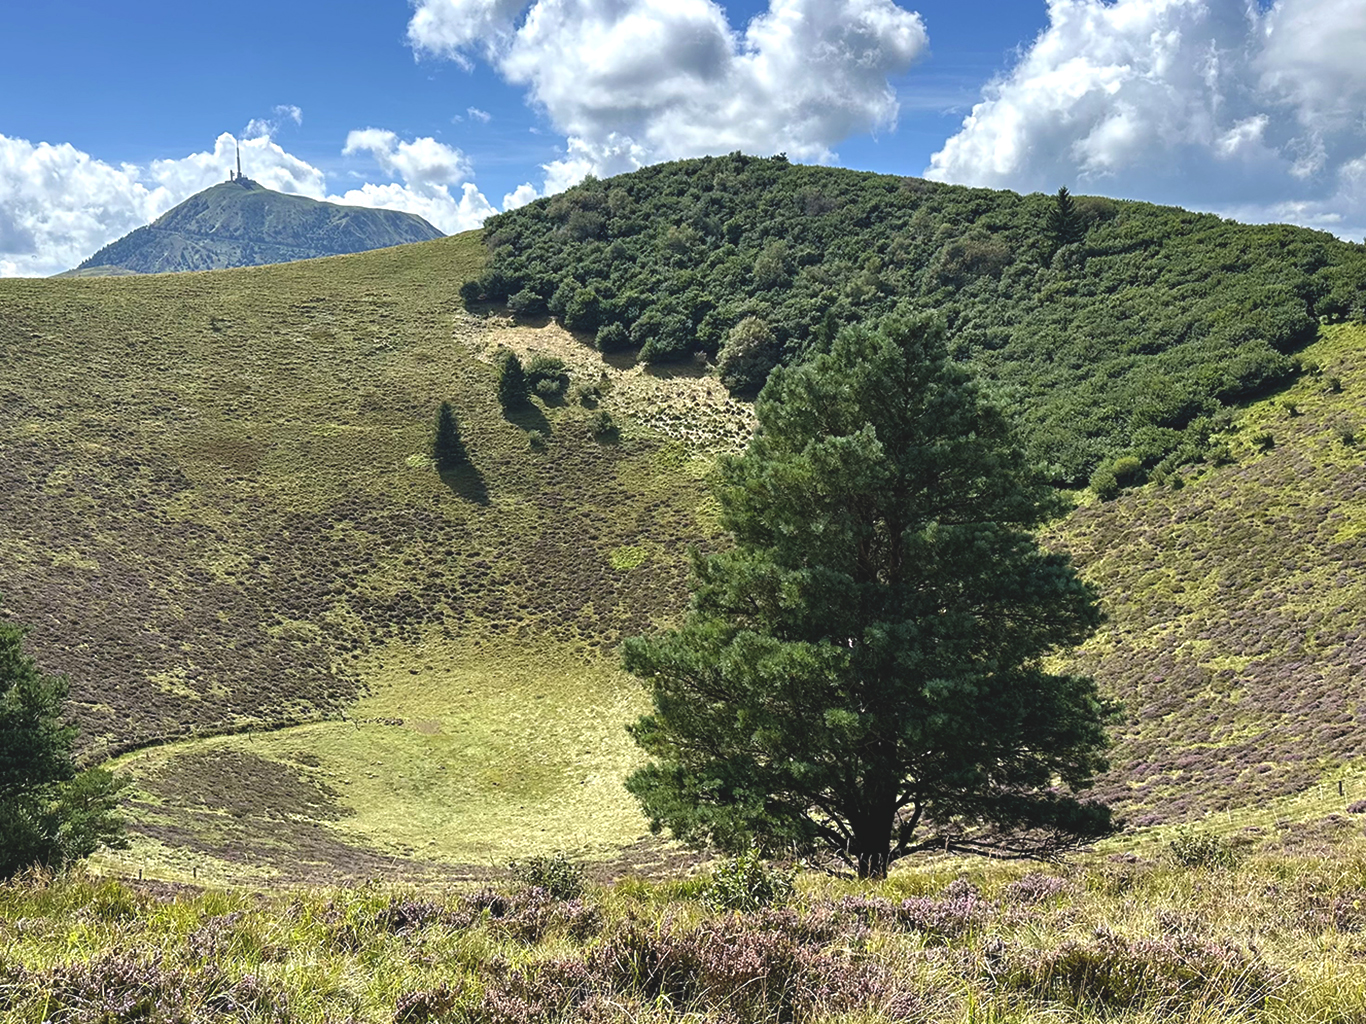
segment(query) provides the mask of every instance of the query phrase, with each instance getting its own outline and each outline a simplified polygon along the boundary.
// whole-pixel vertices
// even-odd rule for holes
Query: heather
[[[231,1021],[723,1022],[910,1021],[1354,1021],[1366,1017],[1366,978],[1362,972],[1366,853],[1359,838],[1318,857],[1253,848],[1221,867],[1182,866],[1166,852],[1093,854],[1066,864],[1035,866],[943,858],[919,861],[875,885],[798,870],[795,885],[742,910],[721,909],[708,898],[710,872],[663,881],[628,878],[567,893],[540,887],[525,869],[475,886],[414,888],[383,883],[265,893],[139,885],[75,874],[23,877],[0,887],[0,1015],[14,1022]]]

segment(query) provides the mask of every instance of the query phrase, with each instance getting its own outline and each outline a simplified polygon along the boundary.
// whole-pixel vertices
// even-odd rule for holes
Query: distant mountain
[[[249,179],[240,177],[199,192],[155,221],[104,247],[65,276],[96,276],[206,270],[279,263],[324,256],[353,253],[442,237],[442,233],[421,217],[397,211],[339,205],[273,191]]]

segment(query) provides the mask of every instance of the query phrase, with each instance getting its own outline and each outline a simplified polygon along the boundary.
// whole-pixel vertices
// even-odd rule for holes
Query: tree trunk
[[[852,853],[857,859],[858,878],[880,880],[887,877],[891,844],[896,811],[894,797],[880,802],[885,804],[885,808],[879,808],[861,821],[854,822]]]
[[[857,855],[857,863],[858,877],[862,880],[866,879],[881,880],[887,878],[888,864],[888,851],[885,844],[882,850],[859,851]]]

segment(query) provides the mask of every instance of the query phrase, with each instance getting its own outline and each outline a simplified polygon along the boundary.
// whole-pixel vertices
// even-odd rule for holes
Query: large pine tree
[[[1108,808],[1075,797],[1105,765],[1107,705],[1089,678],[1047,670],[1044,659],[1082,641],[1101,621],[1095,594],[1077,576],[1066,556],[1042,551],[1030,532],[1058,509],[1053,493],[1027,467],[1005,421],[949,358],[937,320],[890,319],[878,329],[846,328],[824,353],[795,368],[775,370],[755,406],[760,428],[744,456],[722,462],[715,487],[735,548],[696,562],[693,603],[681,628],[626,643],[624,664],[647,684],[655,709],[631,728],[652,761],[627,781],[656,829],[734,850],[756,840],[771,848],[824,849],[845,858],[863,876],[880,877],[897,858],[925,848],[1044,853],[1105,835],[1113,828]]]

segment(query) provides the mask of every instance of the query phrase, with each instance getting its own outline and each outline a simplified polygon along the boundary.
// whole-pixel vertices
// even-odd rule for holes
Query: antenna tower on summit
[[[231,168],[229,172],[229,181],[241,180],[243,177],[241,166],[240,143],[235,143],[236,149],[236,168],[235,173]]]

